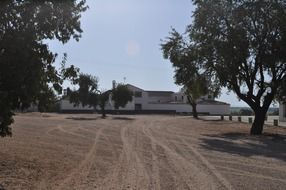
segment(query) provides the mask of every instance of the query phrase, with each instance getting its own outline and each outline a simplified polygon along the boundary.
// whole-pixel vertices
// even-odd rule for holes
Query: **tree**
[[[51,88],[59,92],[61,91],[61,85],[64,79],[68,78],[71,73],[76,73],[76,69],[72,67],[68,69],[64,68],[58,71],[53,63],[55,62],[57,55],[49,50],[47,40],[57,40],[63,43],[67,43],[72,38],[78,40],[81,36],[82,31],[80,27],[80,19],[81,13],[87,9],[84,0],[65,0],[61,1],[49,0],[44,1],[28,0],[6,0],[0,2],[0,95],[0,136],[12,135],[10,126],[13,121],[14,110],[19,109],[24,109],[29,107],[32,102],[37,102],[42,91],[48,88]]]
[[[197,106],[197,102],[199,98],[205,95],[209,94],[213,94],[215,97],[219,95],[220,89],[214,79],[208,75],[207,70],[200,66],[198,59],[199,59],[197,51],[196,46],[190,43],[181,35],[173,28],[171,33],[170,31],[170,36],[166,38],[161,45],[163,55],[165,59],[169,59],[175,69],[175,74],[174,78],[177,85],[182,85],[185,93],[187,97],[188,101],[192,107],[193,117],[198,119]]]
[[[106,116],[105,108],[106,104],[109,99],[111,91],[104,91],[106,92],[101,92],[99,95],[99,106],[101,109],[102,114],[102,118],[105,118]]]
[[[75,106],[81,104],[84,106],[87,106],[94,107],[95,110],[98,103],[98,98],[99,94],[98,87],[98,79],[94,76],[86,74],[80,74],[78,79],[74,82],[79,86],[78,90],[73,91],[69,92],[69,94],[70,102],[75,104]]]
[[[113,90],[112,88],[112,100],[114,101],[114,105],[115,109],[119,109],[119,107],[124,107],[126,106],[128,102],[132,101],[133,97],[133,92],[128,89],[127,85],[122,84],[118,84]]]
[[[185,89],[185,93],[187,97],[189,103],[192,107],[192,111],[193,115],[194,118],[198,119],[197,106],[197,100],[208,93],[208,88],[207,84],[208,84],[204,76],[199,75],[195,75],[197,76],[192,77],[192,79],[188,84],[184,85]]]
[[[190,38],[190,43],[195,45],[198,53],[200,66],[205,68],[211,73],[218,78],[221,85],[235,92],[240,99],[244,101],[251,107],[255,114],[255,119],[250,132],[253,135],[257,135],[262,134],[263,130],[264,122],[267,111],[277,93],[278,90],[286,76],[286,50],[285,46],[286,42],[286,3],[283,1],[258,1],[246,0],[242,1],[238,0],[229,1],[219,0],[215,2],[203,0],[193,0],[196,7],[193,24],[188,27],[188,34]]]
[[[41,91],[38,98],[38,102],[37,103],[39,112],[51,112],[58,111],[57,109],[57,105],[58,99],[53,89],[48,87],[45,91]]]

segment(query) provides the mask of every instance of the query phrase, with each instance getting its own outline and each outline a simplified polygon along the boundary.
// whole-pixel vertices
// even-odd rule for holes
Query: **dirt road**
[[[248,136],[249,125],[223,121],[210,121],[194,120],[190,117],[166,116],[131,116],[109,117],[104,120],[94,115],[68,115],[26,114],[16,116],[16,122],[13,127],[14,137],[0,139],[0,184],[6,189],[46,189],[65,190],[74,189],[131,190],[135,189],[150,190],[154,189],[159,190],[191,189],[198,190],[219,189],[217,190],[247,189],[251,190],[286,189],[286,130],[279,128],[266,128],[267,135],[260,137],[252,137]]]

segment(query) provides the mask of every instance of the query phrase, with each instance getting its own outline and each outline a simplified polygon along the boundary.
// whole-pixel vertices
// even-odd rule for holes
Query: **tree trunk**
[[[192,110],[193,116],[195,119],[198,119],[197,106],[196,101],[191,98],[191,96],[187,96],[188,101],[191,106],[192,106]]]
[[[197,104],[195,103],[192,104],[193,112],[193,117],[196,119],[198,119],[197,106]]]
[[[101,107],[102,117],[103,119],[106,118],[105,107],[106,106],[99,106]]]
[[[3,108],[3,110],[0,110],[0,136],[3,137],[8,136],[12,136],[12,133],[10,125],[14,122],[14,121],[13,117],[14,113],[8,109]]]
[[[264,124],[267,111],[268,110],[264,108],[261,108],[254,110],[255,114],[254,124],[253,122],[250,133],[252,135],[261,135],[263,131],[263,128]]]

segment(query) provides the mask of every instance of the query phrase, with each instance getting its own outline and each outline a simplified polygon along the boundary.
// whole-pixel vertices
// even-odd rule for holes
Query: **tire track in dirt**
[[[164,183],[164,179],[160,174],[162,169],[160,165],[162,165],[162,163],[166,163],[166,161],[164,159],[166,155],[161,150],[165,151],[164,150],[164,149],[157,144],[150,136],[146,131],[145,127],[146,129],[147,122],[144,122],[142,126],[139,128],[141,128],[141,132],[144,134],[145,138],[148,138],[151,144],[151,150],[150,148],[151,154],[152,170],[151,178],[151,182],[149,188],[150,189],[156,189],[158,190],[163,188],[165,187],[161,187],[161,183]],[[171,170],[172,166],[170,165],[165,165],[164,170],[171,174],[172,174],[172,176],[176,174]],[[166,176],[166,173],[163,175]]]
[[[173,128],[174,131],[171,130],[172,128],[169,127],[165,129],[167,130],[170,135],[171,133],[173,137],[176,136],[176,138],[174,139],[180,140],[178,141],[182,143],[172,143],[177,147],[177,150],[184,150],[184,146],[183,148],[182,145],[183,144],[191,153],[191,154],[187,151],[183,153],[179,154],[187,158],[189,155],[189,157],[193,157],[193,155],[195,155],[196,159],[194,160],[199,161],[198,166],[200,165],[204,165],[206,169],[212,173],[217,179],[219,181],[223,184],[224,187],[230,190],[231,190],[235,189],[233,187],[227,179],[223,177],[213,165],[201,154],[199,152],[195,147],[188,143],[184,140],[186,138],[190,139],[193,141],[197,141],[197,139],[199,136],[199,134],[193,135],[195,134],[188,134],[187,138],[186,135],[187,134],[182,133],[178,133],[178,132],[177,128]],[[177,146],[180,145],[181,145],[181,146]]]
[[[156,146],[156,151],[158,151],[161,155],[161,160],[164,164],[167,169],[168,167],[168,173],[170,173],[172,177],[175,181],[174,187],[173,187],[169,187],[172,188],[176,187],[177,190],[177,188],[190,189],[196,189],[196,188],[193,184],[193,183],[188,176],[188,172],[189,171],[185,170],[186,164],[185,166],[184,161],[173,151],[163,143],[161,142],[152,135],[150,129],[149,131],[148,126],[143,126],[144,133],[150,138],[154,145],[153,146],[157,145]],[[165,177],[166,177],[164,173],[159,172],[160,178]],[[162,182],[161,180],[160,183]]]
[[[106,129],[105,130],[102,135],[102,138],[106,144],[107,145],[111,148],[111,150],[108,148],[112,155],[112,163],[110,163],[112,167],[108,168],[106,168],[107,172],[107,174],[104,178],[99,181],[94,181],[94,187],[99,190],[102,189],[117,189],[118,185],[119,184],[117,178],[118,180],[119,175],[120,167],[124,167],[120,164],[124,163],[122,161],[122,156],[123,148],[119,148],[120,149],[120,153],[118,153],[118,148],[113,144],[114,142],[110,139],[114,137],[109,135],[110,131],[106,131]],[[104,148],[105,150],[107,149],[105,148]],[[117,155],[119,154],[120,156]]]
[[[121,183],[121,189],[125,189],[128,188],[132,189],[136,189],[139,187],[145,190],[144,186],[144,182],[143,184],[139,186],[139,182],[138,178],[145,179],[149,178],[148,177],[148,176],[147,172],[146,172],[141,160],[136,152],[136,147],[135,147],[138,136],[136,134],[138,132],[136,126],[135,131],[136,129],[135,134],[133,137],[136,139],[132,139],[132,134],[131,131],[134,127],[123,127],[121,131],[121,137],[123,144],[123,152],[122,156],[123,166],[125,169],[126,170],[121,173],[119,172],[124,180]]]
[[[59,131],[63,133],[78,137],[83,138],[85,138],[85,136],[74,132],[72,131],[70,131],[66,129],[61,125],[58,125],[54,128],[50,129],[46,131],[46,134],[50,136],[56,136],[52,134],[50,134],[54,131]]]
[[[80,163],[78,167],[77,167],[73,170],[71,172],[67,177],[60,182],[59,186],[58,186],[54,188],[55,190],[68,189],[81,189],[81,186],[86,179],[87,175],[88,175],[91,168],[92,167],[95,156],[97,145],[97,144],[102,133],[103,128],[101,127],[97,132],[92,146],[89,151],[86,155],[82,162]]]
[[[141,144],[142,146],[142,154],[141,156],[146,166],[145,168],[149,168],[150,171],[147,171],[149,179],[149,182],[148,189],[161,189],[160,184],[160,180],[159,163],[159,159],[156,153],[157,153],[157,148],[155,143],[148,137],[144,131],[144,127],[143,127],[139,125],[138,128],[140,129],[141,137],[142,142],[138,142],[138,144]],[[143,147],[142,143],[143,145],[144,141],[145,143],[150,143],[149,147]],[[145,159],[149,158],[150,160],[144,160],[144,155],[145,157],[147,156]],[[143,139],[145,138],[145,141]],[[149,157],[147,155],[149,154]],[[151,168],[150,166],[151,164]]]
[[[135,131],[135,141],[133,144],[133,150],[132,150],[135,155],[136,161],[136,167],[138,167],[136,171],[136,187],[138,188],[147,189],[151,189],[149,188],[151,181],[151,177],[146,168],[146,164],[145,166],[143,155],[140,154],[140,150],[144,150],[143,145],[145,143],[144,139],[138,138],[143,134],[139,134],[142,133],[139,128],[140,124],[135,123],[134,126],[139,125],[136,127],[130,127],[130,129],[134,129]]]
[[[138,128],[132,125],[127,125],[121,126],[120,132],[120,136],[123,146],[117,163],[114,163],[113,167],[110,171],[108,175],[99,187],[98,189],[148,189],[149,179],[150,178],[144,166],[142,159],[139,155],[137,151],[138,151],[138,145],[141,143],[138,138],[139,134]]]
[[[71,135],[82,138],[86,138],[86,136],[76,133],[73,131],[72,132],[72,128],[70,128],[71,130],[70,131],[66,129],[61,125],[58,125],[58,128],[61,132]]]
[[[123,145],[118,161],[113,167],[111,170],[111,171],[99,186],[98,190],[99,189],[116,189],[121,184],[121,180],[125,177],[123,177],[124,172],[125,174],[127,169],[126,166],[127,165],[126,163],[125,150],[124,152],[125,147],[124,142]],[[125,127],[121,127],[120,133],[121,141],[123,142],[122,135],[123,137],[123,131],[125,130],[126,126]]]
[[[189,144],[183,139],[181,139],[182,141],[189,149],[203,164],[225,187],[230,190],[234,190],[233,186],[230,183],[227,179],[223,177],[213,165],[201,154],[200,154],[198,150]]]
[[[178,133],[176,128],[174,128],[172,129],[177,131],[172,131],[170,127],[169,127],[165,129],[167,130],[169,134],[172,134],[173,138],[176,137],[175,139],[178,140],[180,140],[175,143],[171,143],[176,147],[177,150],[184,150],[184,147],[182,147],[182,144],[187,147],[185,149],[189,150],[190,152],[186,151],[178,154],[181,155],[186,159],[191,158],[193,158],[192,160],[195,164],[196,161],[196,165],[201,172],[203,169],[198,167],[202,165],[205,166],[204,169],[206,174],[210,171],[213,177],[214,175],[217,180],[214,181],[219,181],[224,187],[230,190],[232,190],[234,189],[232,185],[225,179],[207,159],[201,154],[199,152],[196,148],[188,143],[184,140],[185,134],[181,133]],[[188,138],[191,138],[193,142],[193,140],[197,140],[197,139],[199,135],[198,133],[196,137],[193,133],[190,137],[188,134]],[[194,160],[194,155],[196,157]],[[211,181],[211,179],[207,180],[210,181]],[[194,139],[192,138],[197,137]]]
[[[136,175],[137,165],[136,156],[134,153],[134,147],[132,147],[134,139],[131,139],[133,136],[130,135],[129,126],[126,125],[122,126],[119,122],[120,132],[120,139],[122,143],[122,148],[117,162],[113,164],[113,165],[112,169],[111,167],[109,173],[101,183],[99,184],[97,189],[126,189],[130,188],[133,189],[137,187]],[[145,168],[141,168],[139,169],[143,169]]]
[[[207,169],[211,171],[213,175],[210,176],[208,171],[203,171],[202,168],[198,168],[198,165],[193,164],[190,160],[186,160],[181,154],[178,154],[168,146],[168,143],[164,141],[157,137],[157,138],[152,135],[152,131],[149,128],[149,126],[145,126],[145,132],[154,142],[165,150],[167,154],[169,160],[175,167],[176,173],[180,175],[180,176],[185,182],[189,189],[214,189],[212,188],[221,189],[221,185],[217,184],[216,180],[212,179],[214,175],[226,189],[232,190],[233,188],[229,182],[223,178],[207,160],[203,157],[200,154],[195,148],[189,146],[189,148],[192,152],[197,158],[194,162],[198,162],[198,160],[204,165],[205,165]],[[210,182],[207,184],[204,182],[206,181]],[[154,126],[154,123],[151,125]],[[180,137],[177,138],[180,139]]]

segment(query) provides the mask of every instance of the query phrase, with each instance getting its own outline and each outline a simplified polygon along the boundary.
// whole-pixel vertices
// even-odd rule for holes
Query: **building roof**
[[[231,105],[229,104],[224,102],[213,100],[200,100],[202,101],[198,101],[197,104],[204,105]]]
[[[129,87],[134,88],[139,90],[144,91],[144,90],[136,86],[129,84],[125,84]]]
[[[145,92],[152,93],[160,93],[169,94],[173,94],[175,92],[169,91],[147,91]]]
[[[159,91],[147,90],[143,90],[143,89],[136,86],[132,85],[128,83],[127,86],[134,88],[136,88],[149,93],[149,92],[152,93],[166,93],[171,94],[175,92],[171,91]]]

